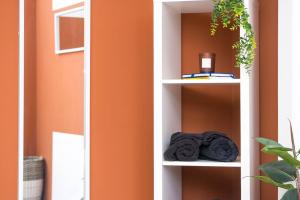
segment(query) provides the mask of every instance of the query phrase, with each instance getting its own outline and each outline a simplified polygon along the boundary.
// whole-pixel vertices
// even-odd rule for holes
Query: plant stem
[[[295,159],[297,159],[297,155],[295,145],[293,130],[292,124],[290,120],[289,121],[290,127],[290,131],[292,144],[293,154]],[[298,200],[300,200],[300,177],[299,170],[300,169],[296,168],[296,177],[297,175],[296,184],[298,196]]]

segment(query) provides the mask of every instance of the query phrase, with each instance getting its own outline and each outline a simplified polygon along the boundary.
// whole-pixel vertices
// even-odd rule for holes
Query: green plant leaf
[[[255,176],[255,178],[261,181],[272,185],[278,187],[289,190],[292,189],[294,189],[294,186],[291,184],[285,184],[279,183],[271,179],[270,177],[266,176]]]
[[[288,153],[288,152],[275,149],[273,149],[263,148],[262,150],[264,153],[276,155],[283,159],[285,162],[295,167],[300,167],[300,161],[296,159]]]
[[[291,189],[287,191],[281,199],[282,200],[298,200],[298,196],[297,189]]]
[[[274,162],[267,163],[265,164],[260,166],[260,170],[270,177],[270,178],[279,183],[284,183],[288,182],[293,181],[296,179],[296,168],[290,165],[284,161],[276,161]]]
[[[282,147],[282,145],[275,141],[267,138],[258,137],[257,139],[256,137],[256,141],[266,146],[267,146],[271,145],[275,147],[276,146]]]
[[[268,145],[263,148],[264,149],[274,150],[287,151],[292,151],[293,149],[281,146],[275,145]]]

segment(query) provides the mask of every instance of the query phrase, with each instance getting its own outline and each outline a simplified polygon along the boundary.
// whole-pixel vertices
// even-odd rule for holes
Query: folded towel
[[[201,134],[191,134],[178,132],[173,134],[171,137],[169,148],[165,151],[164,156],[165,160],[170,161],[195,161],[199,159],[206,159],[227,162],[235,161],[238,155],[238,150],[236,144],[229,138],[224,134],[220,132],[213,131],[209,131]]]
[[[164,156],[165,160],[172,161],[177,161],[175,160],[184,161],[194,161],[198,159],[199,157],[199,148],[202,142],[202,141],[199,136],[200,135],[192,134],[183,134],[179,132],[175,133],[171,136],[171,138],[170,145],[166,152],[165,151]]]
[[[202,134],[203,138],[203,142],[201,146],[200,147],[200,151],[199,158],[206,159],[214,160],[224,162],[231,162],[236,160],[238,156],[239,152],[236,144],[228,137],[224,134],[220,132],[212,131],[208,132],[206,132]]]

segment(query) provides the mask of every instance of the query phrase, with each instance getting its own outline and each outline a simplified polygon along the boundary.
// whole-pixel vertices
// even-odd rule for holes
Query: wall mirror
[[[55,26],[55,50],[56,54],[69,53],[71,52],[82,51],[84,50],[84,8],[82,7],[78,7],[80,8],[76,8],[60,12],[55,14],[54,20]]]
[[[20,9],[19,66],[19,155],[18,168],[19,172],[18,191],[18,200],[89,200],[90,161],[90,119],[90,39],[90,0],[79,1],[75,0],[62,1],[58,0],[19,0]],[[57,9],[53,9],[54,2],[65,2]]]

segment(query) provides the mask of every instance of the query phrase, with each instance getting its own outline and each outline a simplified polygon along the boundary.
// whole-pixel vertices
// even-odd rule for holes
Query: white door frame
[[[91,11],[91,0],[85,0],[84,6],[85,10],[85,30],[84,34],[85,36],[84,59],[84,133],[85,139],[84,143],[85,149],[85,184],[84,188],[85,194],[85,200],[90,200],[90,47]],[[23,169],[24,147],[24,70],[25,67],[24,62],[25,48],[24,50],[25,42],[25,18],[25,0],[19,0],[19,78],[18,101],[18,200],[23,200]]]

